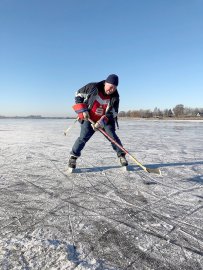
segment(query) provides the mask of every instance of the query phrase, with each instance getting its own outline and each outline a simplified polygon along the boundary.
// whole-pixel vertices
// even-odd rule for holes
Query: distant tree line
[[[144,118],[166,118],[170,117],[181,118],[191,118],[202,117],[203,119],[203,108],[192,108],[186,107],[185,108],[183,104],[178,104],[172,109],[168,109],[160,110],[159,108],[155,107],[153,111],[149,109],[144,110],[144,109],[137,110],[121,111],[119,113],[119,117],[123,117]],[[39,119],[70,119],[75,117],[44,117],[40,115],[31,115],[22,117],[22,116],[7,117],[2,115],[0,115],[0,119],[7,118],[18,118]]]
[[[203,117],[203,108],[195,108],[184,107],[184,105],[182,104],[178,104],[172,109],[168,109],[160,110],[159,108],[155,107],[153,111],[149,109],[144,110],[144,109],[137,110],[121,111],[119,113],[119,117],[125,117],[144,118],[163,118],[172,117],[181,118],[188,117],[186,118],[193,117]]]
[[[40,115],[36,115],[22,116],[6,116],[0,115],[0,119],[9,119],[7,118],[12,119],[71,119],[75,117],[57,117],[53,116],[49,117],[44,117]]]

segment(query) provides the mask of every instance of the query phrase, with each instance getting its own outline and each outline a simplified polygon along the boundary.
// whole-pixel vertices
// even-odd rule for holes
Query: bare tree
[[[120,111],[118,115],[120,117],[126,117],[126,112],[124,111]]]
[[[180,104],[176,105],[173,109],[173,111],[176,117],[179,117],[184,115],[184,105]]]
[[[153,117],[158,117],[158,109],[159,108],[155,107],[153,113]]]
[[[169,109],[167,117],[168,116],[169,117],[173,117],[173,113],[171,109]]]

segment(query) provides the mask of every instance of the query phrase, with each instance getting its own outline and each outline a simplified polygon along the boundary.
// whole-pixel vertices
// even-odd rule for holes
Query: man
[[[122,145],[120,140],[115,131],[119,104],[119,95],[117,89],[119,79],[117,75],[111,74],[106,79],[99,82],[91,83],[87,84],[76,92],[75,101],[76,104],[72,107],[78,115],[81,127],[80,135],[75,142],[72,148],[71,154],[68,165],[70,169],[76,169],[76,161],[78,157],[80,157],[82,149],[83,149],[86,143],[92,136],[98,128],[103,128],[109,136],[111,136],[118,144]],[[120,161],[121,166],[127,166],[128,163],[125,157],[125,153],[119,148],[115,144],[111,143],[113,149],[117,154]],[[92,125],[88,119],[90,119],[95,122],[95,125]]]

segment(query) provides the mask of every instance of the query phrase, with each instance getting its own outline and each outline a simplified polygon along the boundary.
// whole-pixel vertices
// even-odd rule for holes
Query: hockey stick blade
[[[153,173],[161,175],[161,172],[159,168],[147,168],[145,167],[147,172],[149,173]]]

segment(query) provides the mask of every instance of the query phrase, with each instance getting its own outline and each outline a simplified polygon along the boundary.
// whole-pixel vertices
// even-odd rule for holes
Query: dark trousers
[[[72,150],[70,154],[75,156],[78,157],[81,155],[81,152],[83,148],[84,148],[86,143],[92,136],[95,132],[92,127],[90,122],[88,121],[83,121],[81,124],[81,128],[80,135],[75,142],[73,146]],[[111,122],[107,124],[104,129],[106,133],[116,141],[116,142],[122,146],[121,142],[115,131],[115,122]],[[119,157],[124,154],[126,154],[119,148],[115,145],[116,144],[111,143],[113,149],[117,154],[118,158]]]

